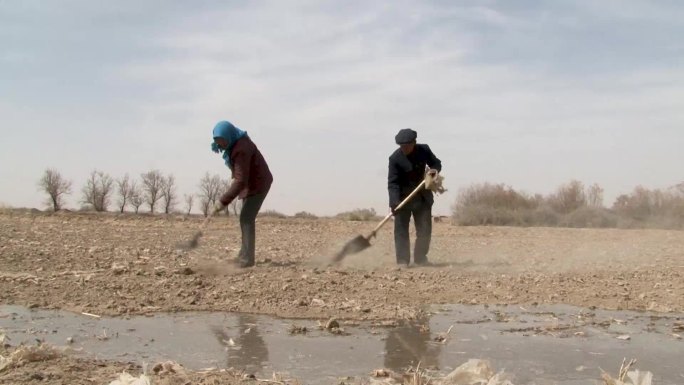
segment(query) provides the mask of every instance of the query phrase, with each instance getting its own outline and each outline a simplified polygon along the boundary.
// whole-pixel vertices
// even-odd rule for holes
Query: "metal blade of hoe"
[[[333,263],[337,263],[349,255],[358,253],[370,247],[371,245],[368,239],[364,236],[358,235],[353,239],[345,244],[341,251],[335,255],[333,259]]]

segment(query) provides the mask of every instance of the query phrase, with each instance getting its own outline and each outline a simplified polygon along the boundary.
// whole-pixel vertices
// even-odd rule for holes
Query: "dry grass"
[[[43,344],[38,346],[23,346],[16,349],[7,357],[0,356],[0,372],[32,362],[39,362],[51,360],[57,358],[61,355],[60,351],[53,347],[48,345]]]

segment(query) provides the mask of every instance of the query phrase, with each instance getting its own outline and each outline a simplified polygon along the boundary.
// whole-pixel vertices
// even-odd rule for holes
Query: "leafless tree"
[[[232,213],[237,216],[240,212],[242,208],[242,201],[236,198],[229,205],[229,209],[225,211],[228,216]],[[221,190],[218,196],[220,198],[221,195],[228,191],[233,181],[232,179],[230,180],[221,180]]]
[[[130,204],[134,207],[135,214],[136,212],[136,215],[139,211],[140,206],[144,203],[144,199],[143,194],[140,187],[133,183],[131,190]]]
[[[82,203],[88,205],[98,212],[107,211],[113,191],[114,181],[111,176],[101,171],[94,170],[91,173],[85,185],[82,190],[83,196]]]
[[[57,211],[61,209],[63,204],[64,196],[72,193],[72,182],[65,179],[56,169],[46,169],[38,184],[39,190],[46,193],[49,197],[46,203],[47,205],[52,206],[53,211]]]
[[[154,213],[155,204],[162,198],[162,190],[165,178],[159,170],[151,170],[151,171],[141,174],[142,182],[142,189],[144,202],[148,204],[150,208],[150,212]]]
[[[222,189],[222,182],[219,175],[210,176],[208,172],[207,172],[204,177],[200,180],[199,187],[200,208],[205,216],[207,216],[212,207],[216,204]]]
[[[571,212],[581,207],[585,207],[587,205],[587,201],[582,182],[575,180],[573,180],[568,183],[558,187],[557,192],[548,199],[551,206],[556,212],[566,214]]]
[[[175,206],[177,198],[175,188],[175,177],[171,174],[162,179],[162,183],[161,194],[164,200],[164,205],[165,213],[168,214],[172,211]]]
[[[137,186],[135,181],[130,179],[129,175],[127,173],[125,176],[117,180],[117,190],[119,195],[118,206],[121,213],[123,213],[127,205],[131,203],[132,195]]]
[[[678,184],[674,187],[679,191],[680,194],[684,194],[684,182],[682,182]]]
[[[221,179],[221,188],[217,197],[219,200],[221,196],[227,192],[230,187],[231,181],[230,179]],[[231,210],[229,209],[224,210],[226,216],[230,216]],[[229,207],[231,207],[235,201],[234,199],[234,201],[230,203]]]
[[[188,216],[191,212],[193,207],[194,201],[194,195],[192,194],[186,194],[184,195],[184,199],[186,206],[186,213]]]
[[[604,189],[597,184],[595,183],[588,187],[586,195],[587,203],[590,207],[603,207],[603,201],[604,201],[603,197]]]
[[[242,208],[243,202],[244,201],[237,199],[235,199],[231,202],[230,207],[236,217],[237,216],[240,214]]]

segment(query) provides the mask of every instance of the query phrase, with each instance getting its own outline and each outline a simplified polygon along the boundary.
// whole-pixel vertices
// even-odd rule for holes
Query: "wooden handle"
[[[425,185],[425,180],[423,180],[399,205],[395,209],[395,211],[400,209],[404,206],[414,197],[415,197]],[[376,227],[371,233],[369,238],[375,235],[379,230],[393,215],[393,213],[389,213]]]

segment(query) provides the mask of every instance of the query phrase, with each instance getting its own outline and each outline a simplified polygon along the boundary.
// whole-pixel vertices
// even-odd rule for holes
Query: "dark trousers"
[[[240,215],[240,224],[242,239],[242,245],[239,254],[239,263],[244,266],[253,266],[255,263],[255,246],[256,226],[255,222],[258,213],[268,193],[268,192],[265,193],[252,195],[245,198],[243,204]]]
[[[430,246],[432,226],[432,215],[431,213],[432,205],[424,200],[420,197],[416,197],[413,201],[409,203],[401,209],[397,211],[394,220],[394,229],[396,260],[398,264],[408,264],[410,261],[410,248],[409,227],[411,216],[413,216],[416,230],[416,240],[414,248],[414,263],[419,264],[427,262],[427,254]]]

